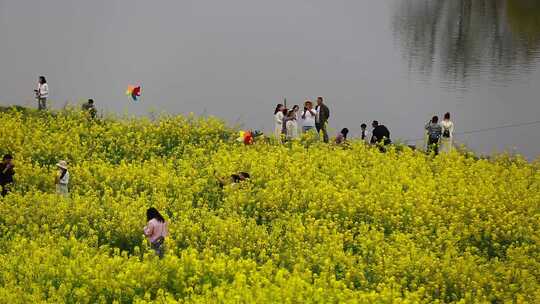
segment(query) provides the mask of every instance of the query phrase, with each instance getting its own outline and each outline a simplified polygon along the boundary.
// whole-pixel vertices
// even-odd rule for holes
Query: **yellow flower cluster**
[[[0,201],[0,303],[17,303],[315,303],[540,303],[540,164],[506,156],[486,160],[458,152],[434,157],[402,147],[391,148],[385,153],[354,140],[345,146],[327,145],[307,138],[280,146],[263,140],[247,147],[236,141],[237,133],[218,120],[176,116],[155,119],[115,118],[94,121],[77,112],[52,114],[14,111],[0,112],[0,153],[11,153],[15,158],[16,181],[11,193]],[[170,236],[166,240],[166,254],[162,260],[154,256],[142,234],[146,208],[153,206],[160,210],[169,223]],[[54,163],[65,158],[70,166],[70,198],[54,194]],[[251,173],[250,181],[221,187],[214,176],[224,177],[242,170]]]

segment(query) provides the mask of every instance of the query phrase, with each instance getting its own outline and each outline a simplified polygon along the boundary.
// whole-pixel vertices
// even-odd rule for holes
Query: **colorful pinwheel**
[[[126,91],[126,95],[131,97],[134,100],[132,101],[136,101],[139,99],[137,98],[141,96],[141,86],[135,86],[129,85]]]

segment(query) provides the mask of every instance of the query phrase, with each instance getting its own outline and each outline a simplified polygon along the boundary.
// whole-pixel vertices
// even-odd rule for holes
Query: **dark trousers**
[[[327,131],[327,126],[326,128],[327,123],[316,123],[316,129],[319,134],[320,134],[321,130],[323,134],[323,141],[326,143],[330,142],[329,141],[329,139]]]
[[[155,251],[156,255],[158,255],[160,259],[163,258],[165,249],[164,246],[164,239],[163,237],[159,237],[155,242],[151,243],[151,248]]]
[[[9,193],[10,189],[10,185],[8,184],[4,184],[6,185],[0,185],[1,191],[1,195],[2,197],[6,196]]]
[[[437,138],[429,138],[428,141],[428,148],[427,146],[428,152],[432,152],[433,151],[437,156],[439,153],[439,139]]]
[[[47,108],[47,98],[41,98],[41,97],[37,99],[38,101],[38,110],[46,110]]]

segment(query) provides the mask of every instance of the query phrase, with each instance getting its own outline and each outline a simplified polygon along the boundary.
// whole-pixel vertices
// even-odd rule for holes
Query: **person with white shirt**
[[[312,130],[316,130],[316,112],[313,108],[313,103],[309,100],[307,100],[304,104],[304,109],[301,116],[302,120],[303,132],[306,133]]]
[[[277,140],[281,141],[281,136],[283,128],[283,122],[284,116],[283,111],[284,107],[283,104],[278,104],[275,109],[274,114],[274,136]]]
[[[448,112],[444,115],[444,119],[441,123],[442,128],[441,147],[441,152],[448,153],[452,151],[453,145],[454,124],[453,123],[450,119],[450,113]]]
[[[37,90],[36,88],[34,91],[36,95],[36,98],[38,102],[38,110],[46,110],[47,108],[47,100],[49,92],[49,90],[47,82],[45,77],[44,76],[40,76],[38,82]]]
[[[59,169],[55,179],[56,189],[57,194],[59,194],[67,197],[69,194],[69,190],[68,186],[69,182],[69,174],[67,165],[67,161],[62,160],[58,162],[57,167]]]
[[[367,131],[367,124],[363,123],[362,123],[360,127],[361,127],[361,140],[366,143],[369,143],[370,136],[368,132]]]
[[[288,112],[286,126],[286,136],[287,140],[292,140],[298,138],[298,128],[296,110],[295,112],[294,108]]]

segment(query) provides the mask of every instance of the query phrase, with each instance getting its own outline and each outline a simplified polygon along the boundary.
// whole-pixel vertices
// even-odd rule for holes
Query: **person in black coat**
[[[330,116],[330,111],[328,107],[323,102],[323,97],[319,97],[317,98],[316,115],[316,129],[319,134],[322,130],[323,136],[323,141],[328,144],[329,140],[327,129],[327,126],[328,120]]]
[[[10,186],[13,182],[13,177],[15,173],[14,169],[14,166],[12,162],[13,158],[10,154],[6,154],[3,158],[2,163],[0,163],[0,182],[1,194],[2,196],[6,196],[10,189]]]
[[[378,144],[387,145],[391,143],[390,134],[390,133],[387,127],[383,125],[379,125],[378,121],[374,120],[372,124],[373,130],[371,139],[370,143],[373,144]]]

